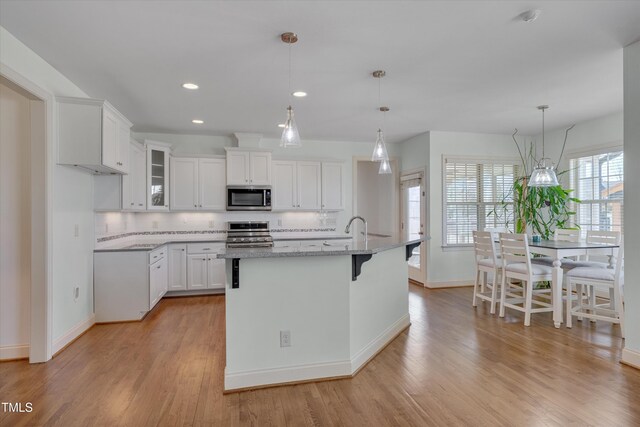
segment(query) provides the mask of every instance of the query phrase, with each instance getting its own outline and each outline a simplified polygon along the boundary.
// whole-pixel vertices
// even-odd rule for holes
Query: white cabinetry
[[[313,161],[273,161],[273,184],[274,210],[319,210],[321,207],[321,163]]]
[[[172,210],[225,210],[225,160],[220,158],[189,158],[171,157],[170,206]]]
[[[322,162],[322,210],[344,210],[344,168],[342,163],[336,162]]]
[[[122,191],[123,199],[122,206],[123,210],[134,211],[142,211],[146,210],[146,181],[147,177],[146,168],[146,149],[134,140],[131,140],[129,147],[129,173],[122,176]]]
[[[220,249],[224,248],[224,244],[218,243],[208,243],[204,244],[191,244],[187,245],[187,290],[224,289],[226,281],[225,264],[225,259],[216,259],[216,254]]]
[[[170,145],[163,143],[152,141],[146,141],[147,152],[146,156],[147,162],[147,210],[166,211],[169,207],[169,190],[168,186],[169,180],[169,161]]]
[[[168,291],[182,291],[187,289],[187,265],[186,244],[172,244],[168,246]]]
[[[159,301],[167,291],[168,287],[168,264],[166,254],[166,247],[152,252],[151,252],[150,257],[152,262],[149,267],[149,310],[151,310]]]
[[[58,113],[58,164],[70,165],[82,168],[96,174],[108,174],[112,173],[127,174],[129,169],[129,144],[131,123],[111,105],[107,101],[84,98],[77,98],[57,97]]]
[[[232,148],[227,148],[226,165],[226,185],[271,185],[271,152],[265,151],[250,151],[242,149]]]

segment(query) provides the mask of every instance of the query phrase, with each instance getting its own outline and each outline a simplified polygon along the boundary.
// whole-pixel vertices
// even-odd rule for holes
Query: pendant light
[[[389,158],[384,138],[384,131],[383,133],[385,113],[389,111],[389,107],[382,106],[378,108],[383,114],[381,127],[378,129],[376,141],[372,155],[371,160],[380,162],[379,174],[389,174],[392,172],[390,167]],[[372,73],[374,78],[377,78],[379,83],[378,98],[379,106],[381,103],[381,80],[387,73],[383,70],[377,70]]]
[[[533,171],[530,177],[528,184],[529,187],[550,187],[559,185],[554,166],[548,158],[545,158],[545,143],[544,116],[545,110],[549,108],[548,104],[536,107],[542,111],[542,157]]]
[[[294,117],[294,113],[291,104],[291,95],[292,91],[291,80],[291,45],[297,42],[298,38],[296,34],[292,32],[286,32],[280,35],[282,42],[287,43],[289,47],[289,105],[287,109],[287,116],[281,139],[280,146],[285,148],[292,147],[300,147],[301,143],[298,129]]]

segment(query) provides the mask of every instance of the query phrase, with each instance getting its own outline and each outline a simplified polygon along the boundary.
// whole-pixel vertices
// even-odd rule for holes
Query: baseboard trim
[[[225,367],[224,390],[225,393],[236,392],[259,388],[322,380],[326,378],[333,379],[351,377],[351,364],[349,360],[315,364],[301,365],[290,367],[259,370],[234,373],[228,373]]]
[[[59,353],[71,344],[90,329],[95,323],[95,314],[91,314],[89,318],[79,323],[72,328],[65,334],[59,338],[54,341],[52,347],[53,357],[57,356]]]
[[[21,345],[14,345],[0,346],[0,361],[9,361],[22,359],[29,358],[29,351],[30,347],[29,344],[25,344]]]
[[[351,374],[354,375],[380,352],[408,327],[410,326],[410,321],[409,314],[407,313],[395,322],[378,336],[358,352],[351,358]]]
[[[622,351],[622,356],[621,363],[632,367],[640,370],[640,352],[624,348]]]
[[[434,289],[438,288],[444,288],[465,287],[469,287],[473,286],[473,282],[467,280],[463,281],[458,281],[436,282],[427,282],[425,287]]]

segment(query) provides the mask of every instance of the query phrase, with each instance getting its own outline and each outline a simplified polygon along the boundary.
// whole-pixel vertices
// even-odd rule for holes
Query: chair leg
[[[577,303],[576,307],[577,311],[582,312],[583,310],[583,304],[585,296],[582,292],[587,292],[587,289],[581,284],[577,283],[576,285]],[[578,321],[582,321],[583,317],[580,315],[578,315],[577,318]],[[589,298],[589,295],[585,297]]]
[[[567,292],[566,301],[566,327],[568,328],[572,328],[572,312],[571,314],[572,306],[572,281],[568,279],[567,283],[567,287],[566,292]]]
[[[495,314],[495,309],[497,297],[497,283],[498,269],[494,269],[491,296],[491,305],[490,312],[491,314]]]
[[[585,286],[587,287],[587,291],[590,296],[589,305],[590,303],[590,313],[595,313],[594,307],[596,306],[596,290],[594,286]],[[594,319],[590,319],[591,323],[595,323],[597,321]]]
[[[522,283],[526,288],[525,309],[525,313],[524,326],[530,326],[531,313],[532,305],[532,294],[533,282],[530,280]]]
[[[499,317],[504,317],[505,315],[505,311],[506,289],[506,283],[507,279],[505,270],[503,271],[501,283],[501,291],[500,306]]]
[[[479,280],[481,272],[478,268],[477,270],[474,284],[473,297],[472,306],[475,307],[477,306],[477,296],[479,284]]]

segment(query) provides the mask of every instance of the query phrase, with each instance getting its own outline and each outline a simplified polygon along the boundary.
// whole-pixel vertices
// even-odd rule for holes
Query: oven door
[[[227,187],[227,210],[271,210],[271,189],[267,187]]]

